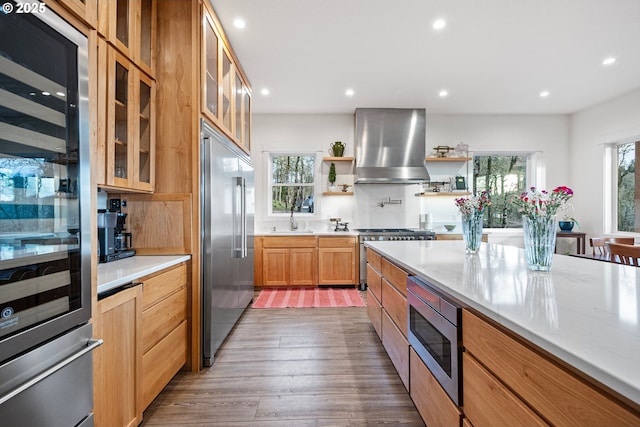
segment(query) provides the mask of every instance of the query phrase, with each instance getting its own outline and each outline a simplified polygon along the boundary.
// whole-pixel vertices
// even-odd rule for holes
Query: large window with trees
[[[270,154],[270,176],[271,214],[314,213],[315,167],[315,154]]]
[[[473,189],[476,194],[486,190],[491,194],[492,205],[487,210],[487,214],[484,220],[483,228],[522,228],[521,216],[509,201],[513,197],[520,194],[526,190],[527,164],[528,157],[526,154],[500,155],[492,154],[482,155],[473,155]]]
[[[636,169],[635,171],[637,157],[640,153],[640,141],[617,144],[615,152],[616,158],[615,162],[616,166],[616,179],[615,184],[617,188],[615,201],[617,210],[617,231],[624,232],[636,232],[640,227],[636,227],[636,206],[640,201],[640,195],[636,195]]]

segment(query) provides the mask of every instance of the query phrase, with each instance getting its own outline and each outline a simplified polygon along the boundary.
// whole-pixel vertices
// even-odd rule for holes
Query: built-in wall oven
[[[63,426],[92,424],[92,351],[101,342],[92,340],[91,318],[91,218],[90,193],[87,37],[68,24],[45,5],[5,0],[0,18],[0,420],[3,425],[38,426]]]
[[[407,280],[408,322],[408,341],[431,372],[456,405],[462,405],[461,347],[461,306],[444,296],[426,281],[414,276],[409,276]]]

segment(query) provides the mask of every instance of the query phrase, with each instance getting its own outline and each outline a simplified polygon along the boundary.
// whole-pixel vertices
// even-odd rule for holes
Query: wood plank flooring
[[[366,308],[351,308],[248,309],[216,355],[213,366],[198,373],[179,373],[144,413],[144,426],[250,426],[279,427],[392,425],[425,426],[381,344],[367,316]]]

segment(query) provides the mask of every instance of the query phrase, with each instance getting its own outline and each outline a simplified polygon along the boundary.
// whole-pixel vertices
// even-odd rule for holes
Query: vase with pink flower
[[[560,186],[550,192],[532,187],[518,196],[514,197],[511,201],[522,215],[524,245],[528,268],[535,271],[550,271],[556,242],[556,215],[559,209],[563,208],[574,193],[569,187]]]
[[[477,253],[480,248],[482,239],[483,218],[486,208],[492,205],[488,191],[482,191],[480,194],[469,198],[465,197],[455,199],[455,203],[461,214],[462,230],[463,238],[465,242],[465,251],[470,254]]]

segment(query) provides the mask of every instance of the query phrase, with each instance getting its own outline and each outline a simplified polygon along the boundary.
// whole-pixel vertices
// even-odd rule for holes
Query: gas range
[[[356,229],[359,233],[361,243],[365,241],[414,240],[435,240],[435,234],[433,231],[421,230],[416,230],[401,228],[381,228],[377,229],[369,228],[364,229]]]

